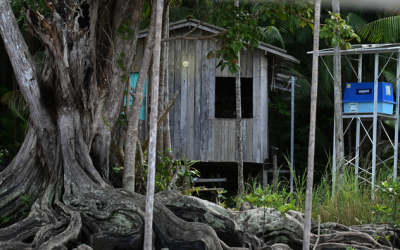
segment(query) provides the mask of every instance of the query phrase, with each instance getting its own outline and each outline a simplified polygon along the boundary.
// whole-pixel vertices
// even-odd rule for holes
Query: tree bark
[[[313,184],[314,166],[315,144],[316,115],[317,96],[318,84],[318,64],[319,36],[320,20],[321,0],[316,0],[315,5],[314,41],[313,48],[313,56],[312,75],[311,98],[310,122],[309,143],[308,156],[307,179],[306,193],[305,216],[304,226],[303,245],[302,250],[310,250],[310,239],[311,221],[312,199]]]
[[[240,71],[238,70],[235,75],[236,97],[236,133],[237,139],[238,171],[238,195],[242,195],[244,192],[244,188],[243,165],[243,143],[242,120],[241,97],[241,86]],[[240,65],[240,52],[238,52],[237,57],[238,57],[237,64]],[[239,8],[239,0],[235,0],[235,6]]]
[[[149,144],[148,168],[147,189],[146,204],[144,249],[153,249],[153,239],[152,235],[153,231],[153,206],[154,200],[155,180],[157,149],[157,126],[158,104],[159,94],[160,72],[160,62],[161,46],[162,26],[163,16],[164,0],[158,0],[151,3],[156,6],[156,13],[154,27],[155,33],[153,51],[153,67],[151,79],[151,108],[150,121]]]
[[[158,110],[160,111],[158,114],[158,121],[163,114],[161,112],[165,106],[165,102],[169,102],[164,98],[166,89],[166,81],[167,77],[166,76],[168,64],[168,42],[162,42],[161,45],[160,73],[160,80],[158,98]],[[164,9],[162,17],[163,22],[162,25],[162,39],[168,38],[169,28],[169,22],[168,20],[169,10],[168,6],[169,4],[167,0],[164,4]],[[164,145],[164,126],[157,129],[157,148],[156,153],[161,152],[165,156]],[[157,165],[160,161],[157,156]]]
[[[108,146],[102,147],[116,124],[121,112],[126,84],[123,80],[129,73],[136,49],[131,39],[124,39],[124,35],[137,37],[144,1],[102,1],[90,0],[79,3],[69,0],[47,3],[53,14],[50,22],[27,8],[27,18],[31,31],[42,39],[46,47],[46,56],[41,75],[37,70],[22,39],[8,0],[0,0],[0,31],[2,38],[7,37],[7,51],[10,55],[20,88],[31,110],[31,117],[25,140],[18,154],[6,169],[0,172],[0,217],[10,217],[9,221],[0,225],[0,250],[35,249],[47,250],[62,249],[84,250],[143,249],[145,221],[145,197],[123,189],[114,189],[103,179],[95,165],[103,165],[100,154],[108,154]],[[211,250],[266,250],[267,244],[277,248],[283,246],[272,243],[284,237],[290,239],[293,247],[302,245],[304,215],[290,210],[285,217],[272,209],[267,209],[267,225],[261,224],[265,209],[257,209],[241,212],[233,212],[197,198],[173,193],[160,193],[154,201],[153,219],[154,249]],[[324,229],[341,231],[324,235],[320,240],[322,248],[335,245],[339,249],[345,245],[359,249],[389,249],[384,245],[376,243],[371,236],[336,225]],[[129,25],[126,33],[117,33],[122,24]],[[29,197],[28,206],[23,203],[21,196]],[[152,138],[155,138],[155,130],[152,126]],[[317,237],[311,233],[311,243]],[[154,168],[154,141],[152,150]],[[153,126],[157,114],[153,114]],[[121,59],[124,67],[117,64]],[[125,53],[125,57],[121,58],[121,53]]]
[[[342,103],[342,96],[341,73],[341,58],[340,47],[339,45],[334,48],[334,81],[334,105],[335,133],[335,137],[336,163],[337,169],[336,174],[337,178],[336,178],[338,188],[340,185],[340,181],[344,172],[344,166],[345,166],[343,161],[344,157],[344,146],[343,125],[342,110],[343,112]],[[340,5],[339,0],[332,0],[332,13],[340,13]]]
[[[156,4],[153,4],[151,11],[151,17],[150,26],[148,34],[145,45],[145,49],[141,66],[136,86],[132,105],[131,110],[128,116],[128,122],[125,141],[124,162],[123,187],[128,190],[134,192],[135,186],[135,158],[136,148],[138,137],[138,133],[139,119],[140,111],[143,99],[143,91],[151,58],[155,31],[154,26],[156,12],[155,8]]]

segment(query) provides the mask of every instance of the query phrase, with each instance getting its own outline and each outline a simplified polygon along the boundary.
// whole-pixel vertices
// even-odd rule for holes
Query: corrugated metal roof
[[[184,27],[188,27],[192,26],[195,27],[199,25],[197,28],[216,34],[226,30],[222,28],[205,22],[201,23],[201,21],[194,19],[185,19],[176,22],[170,23],[170,30],[172,30]],[[259,44],[258,48],[265,51],[265,56],[266,54],[270,53],[283,58],[286,60],[299,64],[300,62],[299,60],[290,55],[286,55],[287,51],[285,50],[272,45],[261,42],[259,42]],[[147,36],[148,30],[149,29],[146,29],[139,32],[139,38],[142,38]]]
[[[351,45],[350,49],[348,50],[342,50],[340,51],[342,55],[350,55],[363,54],[384,53],[399,52],[400,50],[400,44],[398,43],[393,43],[391,44],[359,44]],[[331,48],[327,49],[319,50],[319,54],[320,56],[324,56],[333,55],[333,48]],[[311,55],[314,51],[310,51],[306,53]]]

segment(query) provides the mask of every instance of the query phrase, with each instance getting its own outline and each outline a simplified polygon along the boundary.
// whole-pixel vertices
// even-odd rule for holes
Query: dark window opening
[[[216,77],[215,110],[215,118],[236,118],[236,98],[235,77]],[[241,78],[241,96],[242,118],[253,118],[253,78]]]

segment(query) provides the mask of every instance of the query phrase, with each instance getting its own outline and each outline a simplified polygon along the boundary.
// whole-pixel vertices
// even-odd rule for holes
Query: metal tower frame
[[[343,113],[343,119],[351,119],[343,134],[345,135],[354,120],[356,123],[356,145],[355,156],[351,159],[344,159],[343,164],[350,165],[355,167],[356,178],[362,180],[359,184],[366,182],[371,183],[372,197],[373,200],[373,192],[375,184],[375,176],[377,171],[377,167],[387,166],[384,163],[389,160],[394,159],[392,175],[395,181],[397,181],[398,142],[399,114],[399,102],[400,72],[400,44],[373,44],[369,45],[354,45],[348,50],[341,50],[341,57],[346,58],[352,68],[355,75],[357,76],[358,82],[362,82],[362,54],[375,54],[374,75],[374,111],[370,113]],[[377,112],[378,100],[378,80],[383,71],[388,64],[390,60],[397,60],[395,108],[395,114],[391,115],[383,114]],[[386,130],[382,127],[391,144],[394,149],[394,155],[388,159],[382,160],[377,154],[376,145],[377,147],[377,135],[378,121],[382,126],[382,121],[395,120],[395,135],[394,142],[390,138]],[[359,148],[361,144],[366,139],[370,140],[372,145],[372,161],[371,165],[364,168],[359,163]],[[333,49],[319,50],[319,56],[333,79],[334,78],[322,56],[333,56]],[[335,142],[335,133],[334,131],[333,150],[333,182],[336,183],[336,165]],[[379,56],[387,59],[381,72],[379,72]],[[349,60],[354,60],[358,62],[357,72]],[[361,128],[366,132],[360,143],[360,132]],[[367,128],[364,122],[373,120],[372,125]],[[397,59],[392,57],[397,53]],[[389,54],[389,57],[380,54]],[[372,139],[370,133],[372,127]],[[357,58],[351,57],[356,54]],[[335,122],[333,127],[336,128]],[[308,52],[310,55],[312,52]]]

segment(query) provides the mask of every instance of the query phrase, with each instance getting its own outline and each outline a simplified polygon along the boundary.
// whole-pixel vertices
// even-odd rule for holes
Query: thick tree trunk
[[[20,34],[8,0],[0,0],[0,32],[6,44],[20,88],[29,106],[31,117],[25,140],[18,154],[7,168],[0,173],[0,215],[11,219],[6,223],[0,225],[0,250],[38,249],[43,250],[67,249],[78,250],[107,250],[120,249],[139,250],[143,249],[145,211],[145,197],[123,189],[115,189],[107,185],[106,168],[111,131],[121,113],[126,77],[132,64],[144,1],[96,1],[74,2],[70,0],[48,3],[53,14],[51,23],[27,9],[27,17],[31,30],[42,39],[46,47],[46,57],[41,75],[37,70]],[[174,193],[161,193],[154,202],[153,219],[154,249],[187,250],[254,250],[269,249],[263,241],[272,245],[284,236],[291,240],[293,246],[300,246],[302,242],[304,215],[291,211],[284,217],[278,212],[268,209],[267,225],[261,224],[264,208],[241,212],[232,212],[194,197],[184,196]],[[378,244],[368,235],[355,231],[330,233],[320,238],[321,248],[349,246],[366,249],[389,249],[384,245]],[[332,226],[326,225],[325,230],[338,231],[348,229],[339,225]],[[122,23],[129,25],[126,34],[116,32]],[[134,40],[124,39],[124,34],[129,37],[132,31]],[[26,206],[21,196],[29,197]],[[317,237],[311,233],[311,243]],[[121,59],[124,66],[117,65]],[[282,245],[273,245],[279,250]],[[125,53],[125,57],[121,58],[121,53]],[[124,15],[128,10],[130,15]]]
[[[310,121],[309,143],[308,154],[307,180],[306,193],[305,216],[304,228],[303,243],[302,250],[310,250],[310,239],[311,221],[312,199],[314,169],[315,141],[316,117],[317,96],[318,84],[318,77],[319,37],[320,20],[321,0],[316,0],[315,4],[314,33],[313,55],[312,76],[311,100]]]

